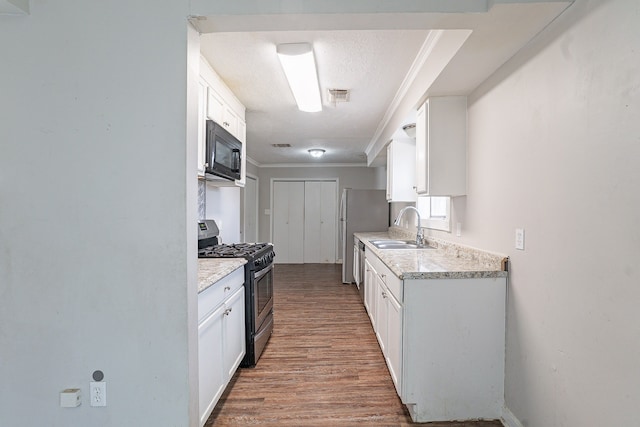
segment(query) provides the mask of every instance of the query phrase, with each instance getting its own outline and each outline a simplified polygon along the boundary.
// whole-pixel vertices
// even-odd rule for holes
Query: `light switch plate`
[[[519,228],[515,230],[515,248],[519,250],[524,250],[524,229]]]

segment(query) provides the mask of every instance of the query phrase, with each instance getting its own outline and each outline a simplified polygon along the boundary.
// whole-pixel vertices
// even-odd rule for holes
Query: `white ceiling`
[[[427,34],[426,30],[358,31],[216,33],[203,35],[201,39],[201,52],[247,109],[247,136],[249,156],[261,163],[309,162],[308,148],[318,147],[327,150],[323,161],[331,163],[365,163],[366,159],[364,152],[376,128],[413,61]],[[276,56],[276,45],[282,42],[313,42],[323,99],[323,111],[318,113],[305,113],[298,110]],[[350,102],[331,104],[328,98],[328,88],[350,90]],[[272,143],[291,144],[291,148],[271,148]]]
[[[468,94],[566,8],[571,3],[563,1],[534,2],[495,5],[485,13],[441,13],[315,14],[293,15],[281,14],[255,15],[247,14],[199,17],[192,21],[201,32],[201,52],[246,108],[248,156],[259,165],[294,164],[380,164],[384,159],[384,146],[403,124],[411,121],[417,105],[429,95]],[[305,113],[298,110],[277,58],[276,44],[308,41],[313,44],[323,98],[323,112]],[[347,89],[351,91],[350,102],[333,104],[328,101],[327,89]],[[319,160],[311,159],[307,152],[308,148],[324,148],[327,154]],[[272,144],[291,144],[292,148],[273,148]]]

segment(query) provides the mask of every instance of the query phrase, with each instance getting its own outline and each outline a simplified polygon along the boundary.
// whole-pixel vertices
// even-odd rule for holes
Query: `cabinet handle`
[[[382,297],[386,299],[387,297],[387,295],[385,291],[382,292]]]
[[[229,127],[231,125],[227,122],[223,122],[223,124],[225,127]]]
[[[229,291],[232,289],[228,286],[225,286],[224,291],[227,292],[225,291]]]
[[[228,315],[227,316],[231,313],[232,309],[233,308],[229,308],[225,310],[224,315]]]

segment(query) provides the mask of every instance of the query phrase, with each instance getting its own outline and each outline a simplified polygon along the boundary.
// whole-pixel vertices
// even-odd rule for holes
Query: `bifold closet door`
[[[333,181],[305,181],[305,195],[304,247],[304,263],[336,263],[336,257],[337,191],[337,183]]]
[[[273,186],[273,207],[272,211],[273,219],[273,233],[272,238],[276,255],[274,263],[304,263],[304,213],[305,185],[304,181],[274,181]]]

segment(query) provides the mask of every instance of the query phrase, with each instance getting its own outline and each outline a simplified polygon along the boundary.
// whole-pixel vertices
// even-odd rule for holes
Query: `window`
[[[419,196],[416,205],[421,214],[421,227],[445,231],[450,232],[451,228],[450,223],[450,197],[425,197]]]

